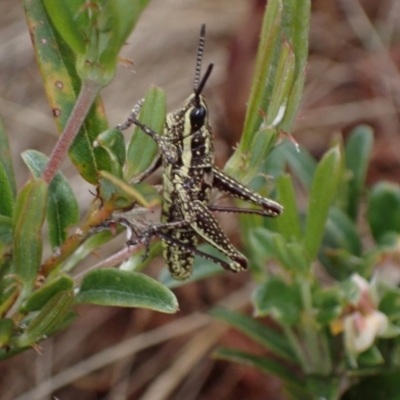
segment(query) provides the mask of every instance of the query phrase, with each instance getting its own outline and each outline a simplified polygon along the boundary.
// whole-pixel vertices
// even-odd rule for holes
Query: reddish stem
[[[49,184],[52,180],[54,176],[59,169],[61,164],[73,141],[80,129],[101,87],[98,83],[92,81],[82,82],[81,89],[79,95],[63,132],[59,138],[50,156],[50,158],[42,174],[42,179]]]

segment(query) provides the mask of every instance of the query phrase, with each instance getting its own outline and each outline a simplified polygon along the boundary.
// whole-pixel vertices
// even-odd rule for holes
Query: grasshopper
[[[244,270],[248,264],[247,258],[236,249],[222,230],[212,212],[248,213],[269,217],[278,216],[284,208],[275,201],[265,198],[247,188],[221,170],[214,166],[214,151],[212,130],[209,123],[208,110],[202,91],[213,69],[213,63],[209,64],[205,74],[201,80],[201,68],[205,38],[205,24],[201,28],[196,65],[193,92],[178,108],[167,115],[163,135],[159,135],[139,121],[137,117],[141,106],[140,102],[131,112],[125,123],[118,125],[118,129],[123,130],[134,124],[156,141],[160,151],[158,158],[141,176],[141,181],[162,165],[163,169],[163,194],[161,223],[150,226],[136,242],[145,239],[148,247],[150,237],[157,236],[161,238],[164,258],[173,278],[183,280],[189,277],[192,271],[195,254],[210,260],[235,273]],[[211,189],[215,189],[239,199],[258,205],[262,209],[246,209],[235,207],[225,207],[210,204]],[[217,249],[230,260],[227,262],[195,249],[200,237]],[[131,239],[128,243],[135,243]]]

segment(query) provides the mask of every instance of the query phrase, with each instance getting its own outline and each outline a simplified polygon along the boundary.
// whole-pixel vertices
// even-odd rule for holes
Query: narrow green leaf
[[[7,345],[14,329],[14,323],[12,319],[4,318],[0,320],[0,347],[3,347]]]
[[[293,144],[288,142],[280,147],[284,147],[285,157],[295,176],[299,178],[306,188],[311,188],[312,183],[313,179],[317,166],[317,162],[306,149],[300,146],[299,151],[297,149]]]
[[[10,217],[6,217],[2,215],[0,215],[0,243],[4,244],[8,244],[12,242],[13,236],[13,219]],[[0,253],[1,255],[1,250]]]
[[[85,50],[87,39],[83,30],[78,28],[81,26],[87,28],[89,24],[88,13],[88,6],[85,7],[85,2],[82,0],[70,0],[66,2],[60,2],[56,0],[42,0],[48,14],[58,31],[71,49],[77,54],[86,52]]]
[[[13,252],[16,272],[24,288],[25,295],[28,295],[33,286],[40,266],[42,254],[42,227],[44,220],[47,201],[48,186],[42,179],[29,181],[18,196],[14,215],[15,221],[15,225],[13,245]]]
[[[55,279],[34,292],[28,297],[21,310],[23,313],[27,312],[36,311],[41,309],[56,295],[60,292],[65,291],[69,291],[73,289],[74,283],[73,279],[65,275],[60,275]]]
[[[268,107],[266,121],[268,126],[275,126],[279,125],[283,118],[292,86],[293,82],[295,65],[295,58],[289,43],[284,41],[281,46],[275,77],[276,82],[273,88]]]
[[[287,244],[285,238],[281,235],[270,231],[264,228],[259,228],[251,232],[250,236],[250,240],[253,248],[257,249],[258,254],[261,262],[265,263],[266,259],[270,258],[274,258],[278,260],[281,265],[286,269],[290,271],[294,269],[287,252]]]
[[[283,213],[278,217],[272,220],[271,222],[276,231],[285,237],[287,242],[296,241],[300,241],[302,235],[302,231],[296,203],[296,196],[290,175],[282,175],[276,182],[276,187],[278,194],[278,202],[283,205],[284,209]]]
[[[211,315],[227,323],[273,352],[277,356],[281,357],[290,362],[297,363],[297,361],[290,348],[289,344],[282,334],[282,333],[267,326],[248,316],[219,307],[214,307],[210,312]]]
[[[18,337],[14,339],[13,344],[17,347],[21,348],[30,346],[43,339],[53,331],[64,318],[71,306],[74,298],[72,289],[71,291],[64,291],[58,293],[46,303],[37,316],[32,319],[25,332]]]
[[[270,70],[275,49],[277,45],[277,41],[282,39],[279,36],[279,27],[282,15],[283,6],[281,0],[271,0],[268,3],[264,16],[256,62],[255,70],[248,104],[246,114],[243,134],[238,148],[230,159],[226,165],[225,170],[231,175],[241,180],[246,173],[246,166],[243,161],[244,156],[252,151],[252,144],[254,139],[254,135],[258,130],[263,119],[259,113],[259,109],[263,108],[261,104],[263,98],[267,97],[265,94],[265,83]]]
[[[283,4],[284,8],[282,16],[282,30],[285,37],[291,44],[296,61],[295,76],[296,80],[303,73],[307,62],[308,52],[308,41],[311,6],[311,0],[305,0],[299,1],[297,0],[285,0]]]
[[[8,179],[9,186],[11,190],[13,198],[15,198],[16,194],[16,186],[12,160],[11,155],[8,138],[3,122],[0,116],[0,164],[2,164]]]
[[[158,151],[158,146],[151,137],[142,131],[139,127],[135,127],[134,132],[130,140],[127,151],[127,160],[125,172],[125,179],[130,182],[133,177],[147,169],[153,161]],[[157,134],[162,134],[165,122],[166,108],[166,99],[164,91],[157,87],[151,87],[147,92],[144,104],[140,112],[139,119],[142,123],[154,130]]]
[[[124,137],[121,131],[115,128],[111,128],[106,131],[101,133],[96,139],[94,145],[95,147],[100,146],[106,150],[109,156],[112,163],[112,168],[111,172],[118,177],[122,178],[122,168],[125,162],[125,146]]]
[[[129,35],[136,24],[141,13],[148,4],[150,0],[138,0],[134,1],[128,0],[109,0],[106,2],[101,2],[101,7],[99,17],[99,27],[101,47],[102,51],[98,60],[101,64],[104,64],[106,69],[113,70],[116,68],[118,54],[121,48],[125,43]]]
[[[317,254],[323,235],[326,221],[328,216],[329,208],[334,198],[340,177],[341,165],[341,161],[340,148],[337,146],[325,154],[318,166],[314,177],[311,189],[307,216],[305,230],[304,245],[308,253],[310,261],[314,260]]]
[[[146,186],[136,185],[132,186],[127,183],[123,180],[105,171],[100,171],[99,174],[102,178],[110,183],[115,188],[109,187],[109,194],[104,191],[105,188],[102,184],[102,195],[104,199],[108,199],[118,194],[129,199],[128,205],[130,205],[132,201],[136,202],[140,205],[146,207],[151,207],[158,203],[158,196],[154,193],[153,201],[151,204],[147,201],[145,196],[141,193],[141,189]],[[147,190],[146,195],[150,194]]]
[[[271,360],[267,358],[256,356],[248,353],[233,349],[223,348],[219,348],[213,353],[213,357],[219,359],[235,362],[243,365],[252,367],[256,369],[265,374],[270,374],[278,377],[284,381],[289,382],[293,385],[301,386],[299,379],[294,376],[292,371],[285,367],[281,364],[275,361]]]
[[[362,246],[360,236],[354,223],[346,213],[337,207],[333,206],[329,211],[329,217],[327,222],[321,247],[318,256],[320,260],[332,276],[339,280],[343,280],[352,274],[356,272],[364,276],[364,274],[360,269],[364,264],[361,255]]]
[[[264,283],[259,285],[256,290],[253,297],[253,303],[255,307],[257,315],[262,316],[271,315],[275,320],[284,325],[294,325],[299,322],[301,309],[301,300],[299,290],[299,288],[293,284],[289,285],[277,276],[266,279]]]
[[[58,171],[49,186],[48,194],[47,213],[47,219],[49,234],[49,238],[53,249],[61,244],[67,239],[67,228],[79,222],[79,210],[78,203],[72,190],[67,180],[62,173]],[[35,178],[40,177],[48,161],[48,157],[38,151],[32,150],[27,150],[22,155],[23,159]]]
[[[285,132],[290,132],[291,129],[295,120],[300,103],[303,92],[304,85],[305,81],[305,77],[306,75],[304,70],[295,80],[292,86],[292,89],[287,100],[285,114],[281,123],[280,128]],[[299,65],[296,63],[296,67]]]
[[[63,131],[77,99],[82,84],[75,69],[75,56],[69,47],[54,29],[45,11],[41,1],[32,1],[24,0],[24,6],[37,61],[44,83],[46,93],[59,133]],[[107,153],[103,148],[93,148],[93,142],[98,134],[108,128],[108,123],[99,97],[90,110],[83,126],[71,146],[69,152],[72,161],[78,169],[81,175],[89,182],[93,184],[97,184],[97,170],[104,170],[111,171],[111,163]]]
[[[153,279],[143,274],[128,271],[124,271],[113,269],[102,269],[89,272],[84,278],[76,299],[76,303],[89,303],[106,306],[136,307],[152,309],[156,311],[168,313],[175,313],[178,309],[178,303],[174,294],[168,289]]]
[[[248,161],[246,165],[246,173],[242,173],[241,180],[244,184],[250,182],[257,173],[261,165],[267,156],[272,150],[274,147],[279,134],[276,128],[267,128],[259,130],[254,136],[254,141],[252,145],[252,150],[249,156]]]
[[[362,189],[363,189],[373,143],[373,131],[371,127],[364,125],[360,125],[354,129],[347,140],[345,150],[346,166],[352,173],[352,178],[349,183],[349,195],[347,212],[352,219],[356,221],[359,199]]]
[[[11,185],[8,179],[8,175],[1,162],[0,163],[0,216],[12,217],[13,215],[14,198]]]
[[[369,195],[367,217],[374,239],[378,242],[383,242],[386,235],[391,232],[395,232],[400,233],[400,186],[394,183],[388,182],[378,182],[372,189]]]

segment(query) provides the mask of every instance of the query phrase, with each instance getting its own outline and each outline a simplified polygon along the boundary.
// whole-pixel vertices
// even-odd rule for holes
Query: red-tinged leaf
[[[40,0],[24,1],[27,20],[36,55],[37,62],[43,79],[48,100],[59,132],[63,131],[77,99],[81,84],[75,69],[75,55],[55,30],[51,24]],[[90,110],[85,122],[74,141],[69,151],[71,159],[81,174],[89,183],[97,184],[97,170],[111,170],[111,163],[106,151],[101,148],[93,149],[93,142],[97,135],[108,128],[108,123],[99,97]]]

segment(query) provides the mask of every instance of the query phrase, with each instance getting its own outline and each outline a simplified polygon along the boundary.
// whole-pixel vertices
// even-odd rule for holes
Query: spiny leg
[[[237,207],[223,206],[213,205],[209,205],[208,208],[211,211],[218,212],[222,212],[240,214],[253,214],[263,216],[267,216],[264,210]]]
[[[159,224],[155,224],[151,225],[140,234],[137,233],[132,223],[122,217],[118,222],[119,223],[125,226],[128,230],[128,239],[126,243],[129,246],[134,245],[143,241],[144,241],[145,245],[145,252],[142,257],[143,261],[147,258],[149,251],[150,241],[153,236],[157,236],[160,231],[177,228],[184,226],[187,226],[187,221],[181,220]],[[132,239],[135,234],[136,238]]]
[[[137,117],[144,103],[144,99],[141,99],[133,108],[131,111],[131,112],[124,123],[117,125],[117,127],[116,128],[122,131],[128,128],[133,124]]]
[[[253,204],[261,206],[263,210],[259,210],[259,213],[250,209],[245,209],[241,212],[251,213],[269,217],[274,217],[278,215],[282,212],[283,208],[280,204],[272,200],[263,197],[257,193],[252,191],[240,183],[217,168],[213,167],[214,176],[213,187],[236,198],[253,203]],[[227,211],[228,212],[236,212],[234,211]]]
[[[226,235],[222,230],[214,216],[207,207],[201,201],[197,200],[192,201],[189,195],[182,185],[178,185],[176,189],[178,194],[177,199],[182,215],[185,220],[196,233],[206,241],[217,249],[231,260],[229,264],[229,269],[236,272],[241,271],[247,268],[247,260],[232,244]]]

